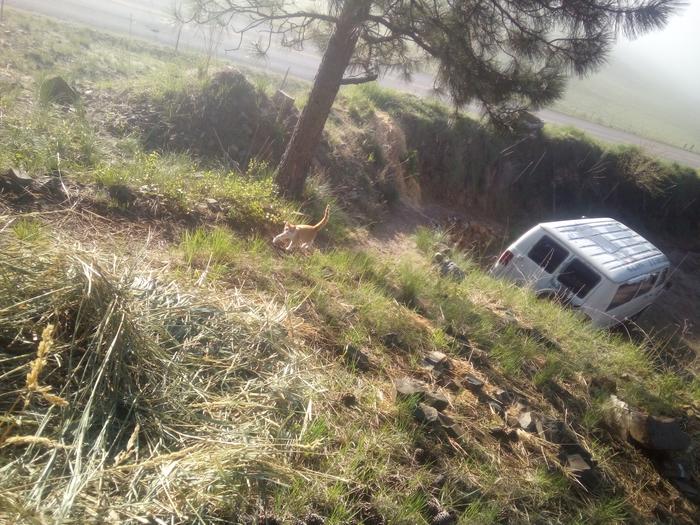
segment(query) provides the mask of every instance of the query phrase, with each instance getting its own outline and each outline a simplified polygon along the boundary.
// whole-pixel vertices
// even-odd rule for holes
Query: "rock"
[[[417,420],[422,423],[427,425],[434,426],[439,425],[438,412],[436,409],[424,403],[419,403],[415,410],[414,415]]]
[[[371,362],[368,355],[362,350],[351,344],[346,345],[343,355],[346,361],[346,362],[360,371],[365,372],[371,369]]]
[[[501,388],[497,388],[493,393],[493,397],[500,403],[504,405],[510,405],[513,401],[513,395],[509,392]]]
[[[566,438],[566,428],[563,422],[555,420],[536,421],[536,426],[539,436],[553,443],[558,444],[562,443]]]
[[[568,454],[565,458],[565,465],[581,483],[585,487],[590,490],[592,490],[596,487],[598,479],[593,466],[580,454]]]
[[[433,367],[442,366],[449,367],[450,363],[448,357],[444,353],[437,351],[432,351],[424,358],[424,362],[428,365]]]
[[[502,418],[505,418],[505,410],[503,406],[499,403],[494,400],[488,400],[487,404],[492,413],[497,415]]]
[[[20,192],[27,189],[34,183],[34,179],[21,170],[13,168],[10,168],[0,175],[0,189],[15,192]]]
[[[446,510],[442,510],[433,517],[431,521],[431,525],[453,525],[457,523],[456,519],[450,512]]]
[[[430,406],[431,406],[439,411],[445,410],[449,405],[449,401],[446,396],[438,392],[433,392],[427,391],[423,394],[424,402]]]
[[[110,185],[107,189],[109,196],[121,206],[129,206],[133,204],[136,200],[137,196],[132,189],[125,185],[121,184]]]
[[[472,392],[476,394],[480,393],[483,389],[484,383],[475,377],[468,374],[463,377],[462,381],[465,387]]]
[[[357,405],[358,401],[355,395],[351,393],[344,393],[341,397],[341,401],[344,406],[349,408]]]
[[[431,484],[432,488],[440,490],[445,484],[447,480],[447,476],[446,475],[441,473],[442,474],[438,474]]]
[[[78,94],[62,77],[58,76],[47,79],[43,82],[40,88],[40,97],[42,101],[46,103],[53,102],[61,104],[70,105],[75,103],[80,99]]]
[[[222,210],[221,206],[217,200],[212,198],[206,198],[205,201],[206,204],[208,209],[214,212],[218,212]]]
[[[530,411],[521,413],[518,417],[518,425],[524,430],[528,432],[535,432],[537,425],[537,419],[538,419],[534,413]]]
[[[515,430],[511,430],[504,428],[497,427],[490,430],[489,432],[492,436],[500,441],[505,444],[517,442],[518,440],[518,435]]]
[[[405,377],[394,380],[394,385],[397,392],[397,399],[405,399],[410,397],[417,396],[422,400],[424,394],[427,390],[427,386],[423,383],[414,379],[408,377]]]
[[[448,436],[454,439],[458,439],[460,437],[464,434],[464,430],[457,424],[448,416],[442,413],[438,413],[438,417],[441,429]]]
[[[678,421],[672,418],[651,416],[630,407],[627,403],[612,395],[604,415],[604,422],[622,439],[631,442],[645,449],[665,451],[684,450],[690,445],[690,436],[682,430]]]
[[[309,513],[304,519],[304,521],[305,525],[323,525],[325,524],[325,520],[320,516],[319,515],[314,513]]]
[[[578,480],[583,486],[589,490],[595,490],[599,483],[600,479],[596,471],[595,465],[590,454],[584,448],[577,444],[568,445],[562,446],[559,453],[559,458],[563,466],[569,470]]]

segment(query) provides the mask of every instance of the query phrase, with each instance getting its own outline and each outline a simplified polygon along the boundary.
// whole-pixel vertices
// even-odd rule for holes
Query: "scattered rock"
[[[310,513],[305,517],[303,521],[304,521],[305,525],[323,525],[325,524],[325,520],[320,516],[319,515],[314,513]]]
[[[499,403],[494,400],[488,400],[487,404],[492,413],[502,418],[505,418],[505,410],[503,406]]]
[[[661,451],[684,450],[690,445],[690,436],[684,432],[676,419],[665,417],[650,416],[630,407],[627,403],[612,395],[604,416],[605,423],[622,439],[633,443],[645,449]]]
[[[426,392],[427,388],[425,384],[409,377],[404,377],[395,380],[394,385],[397,392],[397,398],[404,399],[413,396],[418,396],[422,399],[423,394]]]
[[[559,458],[563,466],[571,472],[586,489],[591,490],[595,490],[600,480],[590,453],[577,444],[562,446],[560,449]]]
[[[439,411],[445,410],[449,405],[449,401],[446,396],[439,392],[434,392],[426,391],[423,396],[425,403],[433,407]]]
[[[206,198],[205,201],[208,209],[214,212],[218,212],[222,211],[222,208],[220,204],[216,199],[210,198]]]
[[[518,423],[520,427],[524,430],[528,432],[532,432],[536,431],[538,418],[532,411],[522,412],[518,417]]]
[[[436,476],[431,485],[431,487],[438,490],[442,488],[445,484],[447,480],[447,476],[446,475],[441,473]]]
[[[444,353],[437,351],[431,351],[424,359],[424,364],[429,367],[438,368],[443,368],[447,369],[451,368],[451,363],[448,358]]]
[[[449,406],[449,400],[442,394],[438,392],[431,392],[425,383],[408,377],[404,377],[393,381],[397,392],[397,399],[404,399],[412,397],[416,397],[427,405],[441,411]]]
[[[351,393],[344,393],[341,397],[341,401],[344,406],[349,408],[357,405],[358,401],[355,395]]]
[[[431,525],[452,525],[457,523],[456,518],[450,512],[446,510],[442,510],[431,519]]]
[[[509,405],[514,401],[514,396],[509,392],[501,388],[497,388],[493,393],[493,397],[500,403],[504,405]]]
[[[435,408],[424,403],[419,403],[416,408],[414,414],[415,418],[420,422],[427,425],[434,426],[438,426],[439,424],[438,412]]]
[[[440,275],[444,277],[448,277],[457,281],[463,281],[466,275],[462,269],[441,252],[437,252],[433,257],[433,261],[438,267]]]
[[[345,347],[343,355],[347,363],[354,367],[358,370],[364,372],[370,370],[371,366],[371,362],[368,355],[362,350],[351,344],[349,344]]]
[[[438,417],[441,430],[448,436],[454,439],[458,439],[464,434],[464,430],[457,424],[448,416],[442,413],[438,413]]]
[[[68,105],[76,103],[79,99],[79,95],[62,77],[58,76],[47,79],[43,82],[40,88],[40,97],[43,102],[47,103],[51,102]]]
[[[15,192],[20,192],[26,189],[32,185],[35,180],[20,169],[10,168],[0,175],[0,190],[3,190]]]
[[[511,429],[497,427],[490,430],[489,432],[493,437],[497,439],[504,444],[513,443],[518,441],[518,435],[516,431]]]
[[[462,381],[465,387],[472,392],[476,394],[480,393],[483,390],[484,382],[471,375],[468,374],[463,377]]]
[[[121,184],[108,185],[107,192],[111,198],[115,201],[121,206],[130,206],[137,200],[137,196],[132,189],[125,185]]]
[[[555,444],[559,444],[565,441],[567,432],[566,433],[566,428],[563,422],[555,420],[538,421],[536,423],[536,427],[539,435],[544,439]]]

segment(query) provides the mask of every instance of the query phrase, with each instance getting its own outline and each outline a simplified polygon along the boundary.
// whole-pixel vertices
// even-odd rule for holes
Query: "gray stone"
[[[449,401],[446,396],[439,392],[434,392],[426,391],[423,396],[425,403],[431,406],[440,411],[446,409],[449,405]]]
[[[397,392],[397,399],[403,399],[414,396],[418,396],[421,400],[427,390],[427,386],[423,383],[417,380],[408,377],[404,377],[395,380],[394,385]]]
[[[208,208],[212,211],[221,211],[221,207],[219,203],[216,199],[210,198],[206,198],[205,201]]]
[[[439,425],[439,412],[434,408],[424,403],[419,403],[416,408],[414,414],[415,418],[421,423],[433,426]]]
[[[450,364],[448,358],[444,353],[437,351],[432,351],[425,357],[424,362],[427,364],[435,367],[438,366],[449,366]]]
[[[505,418],[505,410],[503,406],[499,403],[494,400],[488,400],[487,404],[492,413],[496,414],[497,415],[502,418]]]
[[[518,423],[520,427],[524,430],[528,432],[535,432],[537,425],[537,418],[535,414],[531,411],[527,411],[520,414],[518,418]]]
[[[363,372],[370,370],[371,366],[371,362],[369,356],[361,349],[349,343],[345,348],[344,357],[348,364]]]
[[[53,102],[61,104],[75,104],[79,99],[79,95],[62,77],[58,76],[47,79],[43,82],[40,88],[40,97],[43,102]]]
[[[450,512],[446,510],[442,510],[433,517],[431,521],[431,525],[453,525],[457,523],[456,519]]]
[[[484,383],[476,377],[466,374],[463,378],[463,383],[466,388],[474,393],[480,393],[483,389]]]
[[[493,393],[493,397],[500,403],[504,405],[510,405],[513,401],[513,395],[507,391],[501,388],[497,388]]]
[[[670,451],[675,450],[685,450],[690,444],[690,436],[682,430],[678,421],[672,418],[651,416],[630,407],[627,403],[612,395],[604,415],[604,421],[620,438],[631,442],[645,449]]]
[[[34,182],[34,179],[23,171],[14,168],[10,168],[0,175],[0,189],[3,189],[15,192],[24,190],[31,186]]]

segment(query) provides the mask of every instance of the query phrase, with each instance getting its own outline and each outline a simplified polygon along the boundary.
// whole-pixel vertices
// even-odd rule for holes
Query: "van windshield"
[[[548,273],[552,274],[569,255],[568,251],[548,236],[544,235],[529,251],[528,256],[530,259],[541,267]]]
[[[587,265],[578,259],[574,259],[566,265],[557,278],[558,282],[574,293],[577,297],[582,298],[586,297],[591,290],[600,282],[601,277]]]

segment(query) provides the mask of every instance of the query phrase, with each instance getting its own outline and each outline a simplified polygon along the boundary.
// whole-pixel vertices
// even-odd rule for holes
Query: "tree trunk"
[[[369,16],[370,0],[345,0],[337,23],[324,54],[306,105],[301,114],[278,167],[277,182],[283,194],[291,198],[301,197],[312,159],[320,139],[326,121],[339,89],[345,71],[354,51],[362,23]]]

